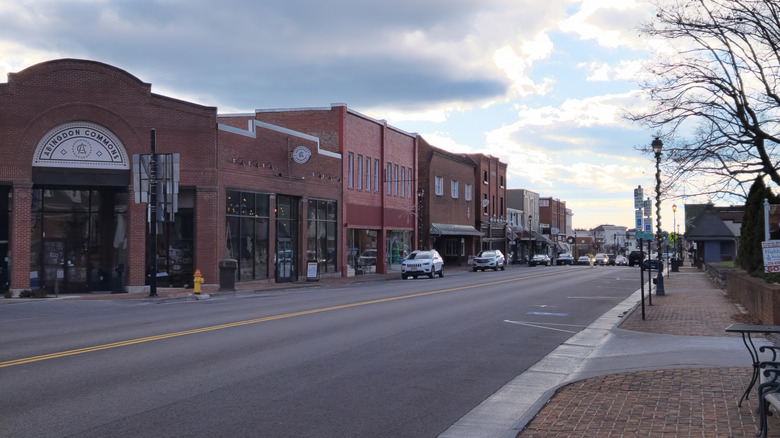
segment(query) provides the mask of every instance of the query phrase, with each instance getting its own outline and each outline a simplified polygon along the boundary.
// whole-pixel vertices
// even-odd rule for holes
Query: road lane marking
[[[504,322],[512,324],[521,325],[531,327],[563,332],[575,334],[579,332],[579,330],[575,331],[556,328],[550,326],[574,327],[583,328],[587,327],[585,326],[569,324],[541,323],[537,322],[528,322],[520,321],[504,320]]]
[[[560,272],[529,275],[522,277],[464,286],[406,295],[314,309],[228,323],[188,330],[157,335],[76,349],[12,360],[0,362],[0,368],[88,353],[178,337],[265,322],[290,318],[332,311],[419,297],[505,283],[534,278],[560,274]]]

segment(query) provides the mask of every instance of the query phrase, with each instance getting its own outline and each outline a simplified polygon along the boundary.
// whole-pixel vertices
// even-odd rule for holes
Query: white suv
[[[401,264],[401,277],[405,280],[410,276],[415,279],[420,275],[426,275],[432,279],[436,273],[439,277],[443,277],[443,261],[437,250],[414,250]]]

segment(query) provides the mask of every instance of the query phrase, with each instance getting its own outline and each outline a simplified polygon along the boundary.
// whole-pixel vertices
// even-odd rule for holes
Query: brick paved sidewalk
[[[748,384],[751,372],[747,350],[745,368],[673,369],[620,373],[584,379],[561,387],[518,436],[517,438],[582,437],[753,437],[758,420],[755,393],[738,408],[737,402]],[[710,284],[703,272],[690,268],[681,268],[680,272],[664,277],[666,296],[652,296],[653,306],[646,305],[644,322],[639,309],[630,314],[620,328],[653,333],[683,335],[728,336],[723,330],[732,323],[753,323],[753,318],[740,312],[737,306],[729,301],[721,290]],[[780,422],[777,414],[769,418],[769,437],[780,437]]]

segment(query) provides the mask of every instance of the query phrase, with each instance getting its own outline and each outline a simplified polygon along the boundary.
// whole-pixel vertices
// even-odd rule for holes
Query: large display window
[[[323,273],[332,273],[336,271],[338,257],[337,252],[337,203],[334,201],[320,200],[308,200],[307,217],[308,217],[307,228],[307,261],[316,261],[318,265],[318,272]]]
[[[268,278],[269,218],[269,194],[237,191],[227,191],[226,210],[226,236],[225,257],[237,260],[238,264],[237,276],[239,281],[260,280]]]
[[[33,189],[31,240],[30,289],[44,288],[48,293],[111,291],[121,279],[120,265],[124,266],[126,258],[127,191],[123,188],[83,188],[67,189],[39,187]]]

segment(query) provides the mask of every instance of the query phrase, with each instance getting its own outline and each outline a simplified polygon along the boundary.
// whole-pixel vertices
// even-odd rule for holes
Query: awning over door
[[[548,245],[555,245],[555,242],[554,242],[548,238],[541,234],[535,231],[531,230],[530,232],[532,237],[536,240],[541,241]]]
[[[482,236],[481,232],[472,226],[464,225],[448,224],[432,223],[430,229],[430,234],[436,236]]]

